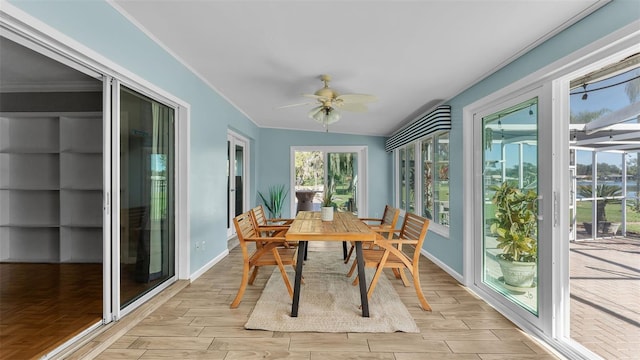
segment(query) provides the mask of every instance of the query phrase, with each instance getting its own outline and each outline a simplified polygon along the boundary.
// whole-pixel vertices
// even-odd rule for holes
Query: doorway
[[[233,218],[248,210],[248,199],[246,194],[248,194],[248,166],[249,162],[248,157],[248,140],[236,133],[229,131],[227,138],[227,201],[227,236],[230,237],[235,234],[235,228],[233,225]]]
[[[88,331],[101,325],[104,317],[103,274],[104,263],[103,242],[105,231],[103,220],[103,84],[99,75],[90,71],[82,72],[46,56],[19,40],[0,36],[0,170],[0,326],[2,334],[1,359],[41,357]]]
[[[640,349],[636,339],[640,334],[640,318],[636,304],[640,289],[640,173],[638,169],[638,155],[640,148],[640,54],[636,54],[619,61],[604,65],[571,79],[569,88],[570,110],[569,125],[569,148],[571,195],[569,206],[569,298],[568,335],[573,342],[604,358],[634,358]],[[615,343],[625,346],[610,346]]]
[[[292,187],[296,195],[291,197],[292,214],[296,213],[298,209],[320,211],[322,199],[327,186],[331,187],[334,193],[332,200],[337,211],[351,212],[361,217],[366,216],[366,191],[367,187],[366,174],[367,153],[366,147],[354,146],[308,146],[308,147],[291,147],[292,181]]]

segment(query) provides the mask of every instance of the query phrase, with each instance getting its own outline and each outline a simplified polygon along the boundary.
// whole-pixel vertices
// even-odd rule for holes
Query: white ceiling
[[[189,0],[111,0],[109,2],[261,127],[324,131],[321,125],[306,117],[311,105],[280,109],[284,105],[308,102],[302,93],[312,93],[321,87],[320,74],[330,74],[333,78],[332,87],[341,93],[360,93],[376,95],[379,100],[369,105],[369,113],[352,113],[344,111],[340,121],[330,126],[330,132],[388,136],[420,114],[453,97],[566,26],[582,18],[606,2],[602,0],[496,0],[367,1],[255,0],[251,1]],[[4,55],[0,64],[3,87],[38,78],[38,70],[47,67]],[[56,82],[79,81],[61,74],[41,76],[51,87]]]
[[[300,94],[314,92],[323,86],[318,76],[325,73],[333,76],[332,87],[341,93],[361,93],[377,95],[379,101],[370,105],[368,113],[343,113],[340,121],[330,126],[330,132],[388,136],[421,113],[454,96],[502,66],[550,34],[583,17],[597,5],[598,0],[456,1],[446,0],[422,1],[221,1],[114,0],[113,4],[261,127],[324,131],[321,126],[306,116],[312,105],[281,109],[276,107],[309,101]]]

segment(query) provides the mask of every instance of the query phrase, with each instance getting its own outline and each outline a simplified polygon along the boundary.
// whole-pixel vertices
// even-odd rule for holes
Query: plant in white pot
[[[321,217],[322,221],[333,221],[333,213],[335,204],[333,201],[333,186],[325,186],[325,190],[323,196],[321,206]]]
[[[535,280],[537,263],[537,219],[538,213],[536,192],[532,190],[523,191],[514,184],[506,181],[499,185],[490,186],[490,190],[496,190],[491,202],[495,205],[495,218],[490,220],[490,232],[497,236],[497,247],[503,250],[497,257],[506,284],[516,287],[532,287]]]

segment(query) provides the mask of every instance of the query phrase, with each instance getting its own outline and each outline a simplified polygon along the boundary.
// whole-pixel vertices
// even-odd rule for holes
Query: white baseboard
[[[192,273],[189,280],[192,282],[194,281],[219,262],[229,254],[229,249],[225,250],[206,264],[196,271]]]
[[[421,254],[423,255],[433,262],[439,267],[446,272],[461,284],[464,284],[464,280],[463,276],[435,257],[429,253],[424,249],[421,249]]]

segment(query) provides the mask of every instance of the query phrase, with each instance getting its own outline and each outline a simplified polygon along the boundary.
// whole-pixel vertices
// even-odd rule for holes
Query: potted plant
[[[597,209],[596,229],[604,233],[609,233],[615,235],[621,223],[613,223],[608,221],[605,210],[606,205],[612,203],[619,203],[621,200],[613,198],[622,195],[622,187],[615,185],[601,184],[596,186],[596,197]],[[592,186],[588,185],[580,185],[578,188],[578,193],[585,198],[593,198]],[[593,223],[585,222],[583,224],[587,233],[592,234],[593,232]]]
[[[517,287],[531,287],[535,279],[537,262],[537,218],[538,214],[537,203],[537,194],[534,190],[523,191],[508,180],[499,185],[494,185],[489,188],[495,191],[492,201],[495,207],[495,218],[490,221],[490,232],[497,236],[497,247],[503,251],[497,256],[506,284]]]
[[[285,185],[279,184],[281,185],[274,185],[269,187],[268,200],[259,190],[257,195],[259,195],[270,214],[271,218],[280,219],[282,216],[282,210],[284,203],[286,197],[288,193],[288,189],[285,189]]]
[[[325,186],[325,190],[323,196],[321,206],[321,215],[322,221],[333,221],[333,213],[335,204],[333,201],[333,197],[334,191],[333,186]]]

